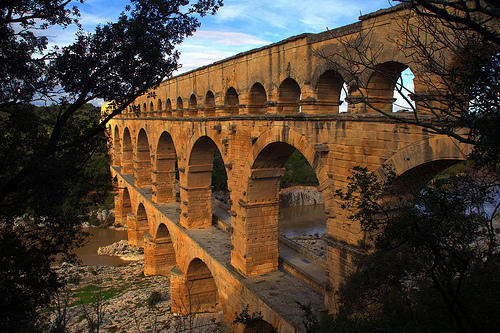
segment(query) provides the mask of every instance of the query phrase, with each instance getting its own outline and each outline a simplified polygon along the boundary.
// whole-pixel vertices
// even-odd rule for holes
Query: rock
[[[129,261],[133,261],[140,260],[144,258],[144,251],[142,247],[138,247],[130,245],[127,240],[121,240],[110,245],[102,247],[99,247],[97,251],[98,255],[119,256],[122,260]]]
[[[280,190],[279,196],[280,200],[280,207],[282,208],[298,206],[305,205],[315,205],[324,203],[321,193],[313,186],[294,186],[296,187],[291,187]]]

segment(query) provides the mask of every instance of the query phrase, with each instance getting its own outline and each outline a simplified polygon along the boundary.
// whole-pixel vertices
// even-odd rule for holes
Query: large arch
[[[144,273],[146,275],[161,275],[168,276],[170,275],[170,271],[176,264],[176,256],[175,251],[170,233],[167,227],[164,223],[161,223],[156,230],[155,236],[148,233],[144,236],[144,258],[145,262]]]
[[[153,202],[158,203],[171,202],[175,201],[176,194],[175,193],[175,172],[176,152],[172,137],[168,132],[163,132],[160,137],[157,144],[155,161],[152,174],[153,194],[152,198]]]
[[[171,284],[172,312],[176,312],[186,314],[190,314],[200,312],[214,312],[218,310],[219,298],[217,286],[210,270],[206,264],[200,258],[195,258],[190,262],[186,273],[184,274],[177,268],[172,269]]]
[[[212,222],[211,203],[211,179],[213,164],[213,159],[217,146],[211,138],[207,136],[201,136],[195,142],[190,150],[188,164],[185,174],[186,176],[185,187],[181,186],[181,223],[185,228],[192,229],[203,228],[211,226]]]
[[[301,91],[300,87],[296,81],[291,78],[286,78],[281,84],[278,90],[278,101],[279,113],[284,114],[297,114],[300,110],[299,103],[301,95]]]
[[[121,146],[119,130],[118,125],[115,125],[114,131],[113,142],[113,165],[116,166],[120,166],[121,164]]]
[[[248,108],[250,114],[265,114],[267,111],[266,107],[267,97],[266,91],[262,84],[257,82],[251,88],[249,92],[248,99]]]
[[[132,174],[133,172],[133,149],[131,137],[128,127],[125,127],[124,131],[123,132],[123,138],[122,142],[123,142],[122,148],[121,159],[122,167],[121,172],[124,174]]]
[[[126,187],[118,191],[119,193],[115,197],[115,225],[122,225],[127,226],[127,217],[129,213],[132,213],[132,206],[130,197],[128,189]]]
[[[147,135],[144,129],[141,129],[138,134],[137,141],[134,163],[134,185],[137,187],[141,187],[150,186],[151,182],[151,160],[149,142]]]
[[[147,213],[143,204],[139,203],[135,216],[134,214],[128,214],[127,218],[128,226],[128,240],[131,245],[136,246],[144,246],[144,235],[149,232],[149,225]]]

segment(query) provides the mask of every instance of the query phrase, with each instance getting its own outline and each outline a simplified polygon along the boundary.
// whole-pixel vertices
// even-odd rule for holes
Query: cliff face
[[[316,187],[312,186],[294,186],[296,187],[291,187],[280,190],[279,196],[280,200],[280,207],[284,208],[289,207],[304,205],[310,205],[323,204],[324,202],[321,194]]]

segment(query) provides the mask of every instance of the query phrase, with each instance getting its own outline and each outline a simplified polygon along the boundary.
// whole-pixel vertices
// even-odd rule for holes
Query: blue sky
[[[182,53],[180,61],[182,67],[180,73],[229,57],[235,54],[282,40],[292,36],[307,32],[316,33],[346,25],[357,21],[360,13],[366,14],[391,5],[388,0],[305,0],[301,1],[291,0],[245,0],[224,0],[224,5],[215,16],[208,16],[201,19],[201,26],[195,34],[187,39],[179,48]],[[125,0],[87,0],[82,4],[75,2],[81,12],[81,22],[85,30],[93,31],[96,25],[116,20],[129,1]],[[62,30],[55,30],[50,32],[50,38],[51,44],[60,46],[70,44],[74,39],[75,27]]]

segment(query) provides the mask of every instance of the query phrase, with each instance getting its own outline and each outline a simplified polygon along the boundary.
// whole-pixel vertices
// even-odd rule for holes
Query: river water
[[[288,237],[292,236],[311,235],[321,235],[326,232],[326,215],[324,212],[324,205],[315,205],[311,206],[302,206],[283,208],[280,209],[279,227],[279,233]],[[106,246],[123,239],[127,239],[127,231],[105,228],[92,227],[83,229],[91,234],[86,245],[81,248],[75,250],[75,252],[84,265],[109,266],[116,266],[127,263],[117,257],[106,256],[97,254],[97,249],[102,246]]]

